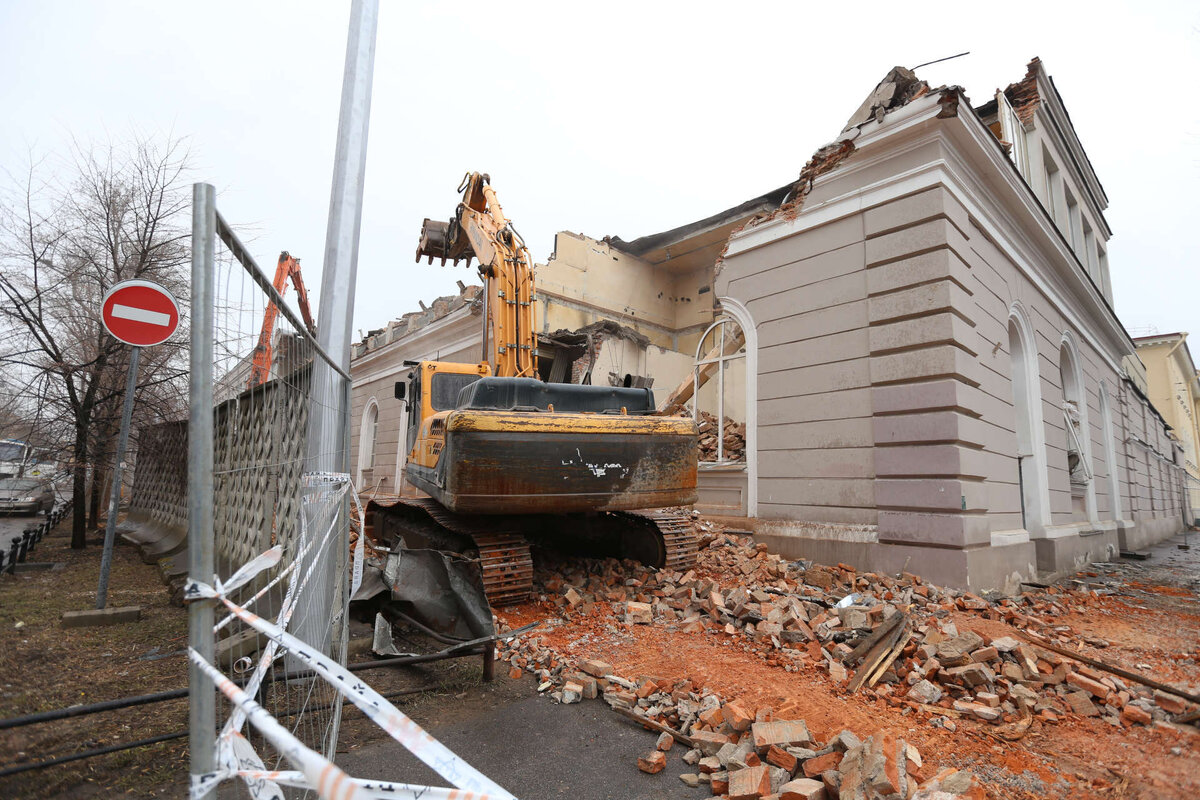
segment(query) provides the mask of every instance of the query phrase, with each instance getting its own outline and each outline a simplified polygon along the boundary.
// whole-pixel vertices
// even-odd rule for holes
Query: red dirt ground
[[[852,696],[809,662],[801,661],[796,672],[785,671],[782,661],[753,652],[743,639],[720,632],[684,633],[669,625],[629,625],[617,618],[608,603],[598,603],[589,614],[572,613],[568,621],[552,602],[536,602],[499,610],[499,620],[514,627],[539,619],[544,623],[535,633],[541,644],[570,659],[597,658],[613,664],[616,673],[631,679],[646,677],[691,681],[694,687],[711,689],[725,700],[741,698],[751,707],[769,706],[783,718],[804,718],[818,741],[847,728],[862,738],[883,731],[915,744],[924,758],[923,776],[931,776],[944,767],[970,768],[995,798],[1190,798],[1200,796],[1200,730],[1179,731],[1162,727],[1116,728],[1100,720],[1066,716],[1055,723],[1036,721],[1022,740],[1010,743],[994,735],[992,725],[958,718],[954,732],[929,724],[930,717],[864,691]],[[1129,583],[1125,598],[1056,591],[1048,597],[1068,613],[1050,618],[1053,624],[1070,626],[1073,632],[1107,640],[1109,647],[1089,649],[1088,654],[1165,681],[1195,685],[1200,679],[1195,657],[1200,636],[1200,605],[1191,593],[1173,588]],[[989,637],[1020,636],[1012,625],[961,610],[950,615],[957,626]]]

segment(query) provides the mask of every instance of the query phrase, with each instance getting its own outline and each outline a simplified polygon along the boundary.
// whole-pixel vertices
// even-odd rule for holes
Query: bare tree
[[[102,297],[112,285],[127,279],[148,279],[162,284],[186,304],[189,200],[183,178],[189,156],[178,138],[161,143],[138,137],[127,146],[76,149],[63,171],[69,179],[46,178],[46,162],[32,163],[20,180],[10,175],[8,191],[0,202],[0,326],[4,326],[0,363],[6,371],[53,378],[42,414],[70,431],[69,447],[75,503],[71,547],[84,548],[87,527],[85,494],[90,466],[98,477],[108,466],[96,457],[109,455],[130,349],[106,333],[98,315]],[[144,352],[139,373],[139,400],[153,398],[156,402],[138,405],[159,411],[175,397],[176,410],[182,408],[180,381],[186,370],[186,354],[179,343],[169,342]]]

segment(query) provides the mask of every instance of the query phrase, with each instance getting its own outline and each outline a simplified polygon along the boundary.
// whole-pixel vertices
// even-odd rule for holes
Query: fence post
[[[334,369],[334,365],[348,374],[367,147],[379,0],[353,0],[351,6],[321,285],[317,341],[335,364],[331,365],[316,357],[313,364],[310,413],[307,434],[306,471],[349,473],[349,382]],[[303,640],[315,646],[328,640],[327,656],[340,657],[342,645],[332,637],[343,637],[345,619],[331,632],[329,619],[315,614],[313,609],[327,609],[339,586],[334,576],[345,580],[344,570],[338,571],[342,552],[348,550],[348,500],[340,508],[338,528],[344,533],[331,545],[338,549],[333,558],[318,552],[309,559],[330,559],[317,569],[309,586],[312,603],[298,609],[293,630]],[[340,704],[333,713],[340,715]]]
[[[106,608],[109,577],[111,567],[123,477],[123,473],[136,389],[139,358],[141,347],[135,346],[131,349],[121,423],[112,480],[112,485],[97,592],[96,609]]]
[[[189,404],[188,469],[188,561],[190,578],[208,583],[214,579],[213,486],[213,385],[215,232],[216,226],[215,191],[211,184],[196,183],[193,187]],[[193,777],[215,769],[216,702],[215,687],[197,665],[189,660],[189,730],[190,772]],[[211,664],[214,654],[214,603],[209,600],[195,600],[189,603],[189,646]]]

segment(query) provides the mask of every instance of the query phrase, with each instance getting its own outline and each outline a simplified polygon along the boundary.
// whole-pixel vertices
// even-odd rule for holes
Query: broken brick
[[[581,663],[579,668],[584,672],[599,679],[613,673],[613,666],[609,663],[597,660],[588,660]]]
[[[717,752],[723,745],[731,742],[730,738],[726,735],[714,732],[704,731],[699,731],[691,734],[691,738],[695,747],[705,753],[705,755],[715,756]]]
[[[805,761],[802,768],[805,775],[810,778],[814,778],[828,770],[836,770],[839,766],[844,757],[843,753],[837,751],[813,758]]]
[[[811,737],[803,720],[797,721],[782,721],[755,723],[751,725],[751,734],[755,748],[764,751],[772,745],[776,745],[780,747],[795,746],[802,746],[811,742]]]
[[[765,756],[766,762],[794,774],[799,760],[793,755],[775,745],[771,745],[768,750]]]
[[[770,793],[771,788],[769,772],[767,766],[755,766],[730,772],[728,793],[730,800],[759,800]]]
[[[662,771],[665,767],[666,763],[666,757],[663,752],[656,750],[649,754],[638,759],[638,768],[643,772],[650,774],[655,774]]]
[[[1083,691],[1079,691],[1065,695],[1064,699],[1076,714],[1087,717],[1092,717],[1100,715],[1099,714],[1088,693]]]
[[[1134,705],[1130,704],[1123,709],[1120,715],[1121,720],[1127,724],[1132,725],[1137,724],[1146,725],[1150,725],[1152,721],[1152,716],[1144,710]]]
[[[647,603],[629,601],[626,605],[626,621],[633,624],[640,624],[649,625],[653,623],[652,607]]]
[[[724,721],[728,723],[734,730],[739,732],[747,730],[755,720],[754,716],[746,710],[740,701],[733,701],[722,706],[721,711]]]
[[[1066,676],[1067,683],[1085,691],[1098,698],[1102,699],[1106,697],[1111,689],[1101,683],[1077,672],[1074,672]]]
[[[780,789],[779,800],[825,800],[828,796],[825,783],[819,780],[814,780],[807,778],[800,778],[784,784]]]

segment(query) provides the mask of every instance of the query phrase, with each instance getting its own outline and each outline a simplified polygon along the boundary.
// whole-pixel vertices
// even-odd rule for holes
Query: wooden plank
[[[842,661],[851,665],[861,658],[876,644],[885,636],[893,631],[895,627],[903,621],[904,617],[903,612],[898,612],[885,620],[854,648]]]
[[[861,667],[857,670],[848,688],[851,693],[857,691],[875,670],[877,666],[891,655],[894,647],[906,629],[906,625],[899,625],[891,633],[884,637],[873,647],[868,652],[862,663]]]
[[[612,709],[621,715],[638,722],[651,729],[670,734],[675,739],[691,748],[696,746],[694,740],[690,737],[665,725],[637,714],[631,710],[620,706],[613,706]]]
[[[1019,634],[1033,643],[1048,650],[1071,658],[1080,662],[1159,690],[1172,695],[1186,699],[1194,703],[1200,703],[1200,694],[1188,692],[1125,669],[1090,657],[1066,648],[1030,632],[1017,629]]]
[[[699,369],[699,375],[695,377],[690,374],[672,391],[659,414],[666,416],[672,415],[681,410],[686,402],[691,399],[696,388],[704,386],[717,370],[718,362],[703,364]],[[736,352],[744,343],[744,334],[739,327],[738,332],[733,338],[726,342],[723,355],[729,355]],[[706,353],[701,360],[706,361],[717,358],[721,353],[721,345],[719,344]]]
[[[868,687],[873,687],[886,671],[901,652],[911,638],[911,631],[906,623],[902,628],[901,634],[885,658],[873,672],[867,683]]]

